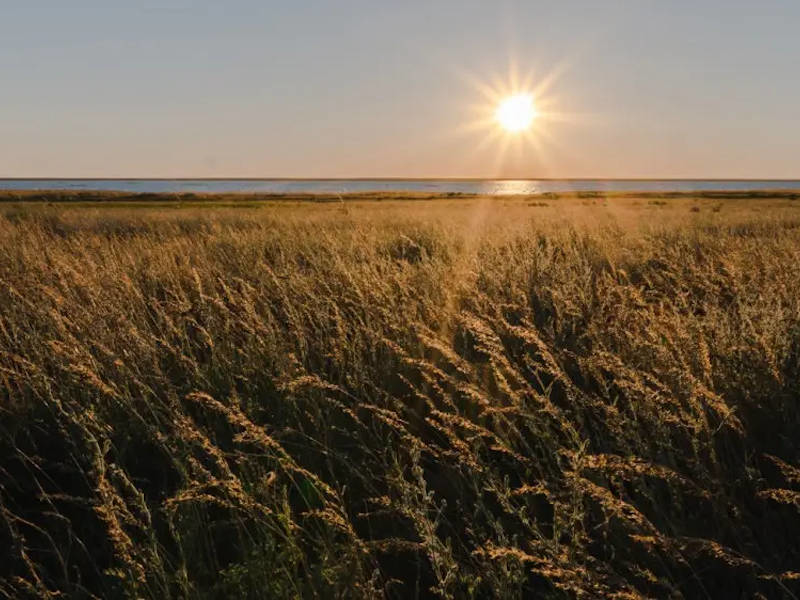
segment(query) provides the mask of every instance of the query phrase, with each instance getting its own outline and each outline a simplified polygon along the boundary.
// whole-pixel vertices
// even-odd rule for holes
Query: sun
[[[537,113],[534,103],[533,98],[530,94],[514,94],[503,99],[496,108],[495,117],[499,124],[508,132],[520,132],[529,128],[536,117]]]
[[[574,121],[575,116],[563,111],[561,100],[554,90],[555,83],[562,69],[558,64],[550,72],[544,70],[521,72],[513,59],[509,65],[507,76],[498,75],[488,76],[464,70],[460,73],[465,82],[474,90],[476,99],[468,105],[470,114],[457,129],[458,133],[473,136],[475,155],[491,162],[495,173],[525,172],[533,173],[535,169],[550,170],[550,147],[558,146],[554,128],[561,123]]]

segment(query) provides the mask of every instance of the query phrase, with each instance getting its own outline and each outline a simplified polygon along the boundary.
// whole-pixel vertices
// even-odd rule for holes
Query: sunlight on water
[[[538,182],[534,180],[500,180],[491,182],[492,189],[487,192],[493,195],[514,195],[533,194],[540,193],[542,190]]]

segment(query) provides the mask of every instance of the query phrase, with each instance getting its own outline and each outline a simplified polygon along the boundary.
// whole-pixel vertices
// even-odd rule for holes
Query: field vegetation
[[[41,195],[4,197],[0,221],[0,598],[107,598],[798,598],[800,590],[800,201],[788,194],[725,197],[582,195],[517,199],[454,198],[416,201],[348,199],[327,203],[217,199],[132,206],[127,196],[103,203],[60,203]]]

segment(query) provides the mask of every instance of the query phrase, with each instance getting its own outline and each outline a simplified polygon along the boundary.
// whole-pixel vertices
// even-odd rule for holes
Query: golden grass
[[[754,197],[621,195],[551,198],[349,199],[334,204],[206,199],[202,206],[162,202],[156,205],[27,203],[17,196],[0,205],[0,521],[0,597],[312,597],[795,598],[800,594],[800,293],[800,204],[790,193]]]

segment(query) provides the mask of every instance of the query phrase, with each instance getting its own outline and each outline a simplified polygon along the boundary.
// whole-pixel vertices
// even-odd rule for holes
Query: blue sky
[[[800,2],[679,1],[403,1],[258,2],[249,0],[148,2],[31,0],[2,3],[0,16],[0,177],[62,176],[111,177],[245,176],[330,177],[367,176],[437,177],[800,177],[800,35]],[[506,140],[490,121],[493,106],[480,89],[508,90],[511,68],[530,76],[533,89],[550,82],[537,99],[555,115],[537,121],[528,137]]]

